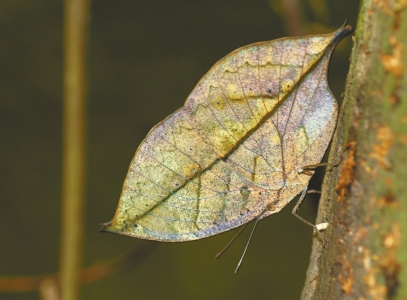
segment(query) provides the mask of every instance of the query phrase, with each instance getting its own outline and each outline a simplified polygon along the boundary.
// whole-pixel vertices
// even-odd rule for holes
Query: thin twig
[[[80,284],[89,284],[103,279],[118,273],[126,269],[133,267],[144,260],[155,247],[158,243],[154,242],[144,241],[143,242],[126,255],[107,261],[99,262],[87,268],[80,270],[79,277]],[[45,274],[43,275],[10,277],[0,276],[0,292],[29,292],[39,290],[41,286],[47,281],[52,280],[58,288],[60,284],[59,279],[59,274]]]
[[[59,291],[56,280],[52,278],[45,278],[40,284],[39,291],[41,300],[59,300]]]
[[[88,33],[89,11],[89,0],[65,0],[64,31],[64,57],[63,134],[63,164],[62,187],[62,220],[60,270],[61,278],[61,300],[73,300],[78,299],[79,291],[79,280],[78,276],[82,258],[82,248],[84,215],[85,183],[85,172],[86,119],[85,115],[86,91],[86,41]]]
[[[282,9],[283,18],[286,28],[288,35],[293,36],[300,36],[304,34],[303,14],[301,7],[301,1],[297,0],[280,0],[280,4]]]

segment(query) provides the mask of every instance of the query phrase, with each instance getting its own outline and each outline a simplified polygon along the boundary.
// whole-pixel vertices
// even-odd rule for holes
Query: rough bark
[[[317,222],[329,222],[330,226],[323,234],[323,242],[315,238],[302,299],[407,299],[407,105],[407,0],[363,0],[361,6],[357,27],[355,33],[350,69],[336,134],[333,141],[329,160],[331,164],[343,157],[341,163],[336,167],[329,167],[324,181]]]

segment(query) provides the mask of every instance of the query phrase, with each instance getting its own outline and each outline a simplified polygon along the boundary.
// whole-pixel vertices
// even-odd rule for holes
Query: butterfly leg
[[[319,236],[317,237],[321,238],[320,234],[320,230],[321,231],[327,228],[328,224],[329,223],[323,223],[317,224],[315,225],[307,221],[297,214],[297,212],[304,199],[307,192],[308,187],[306,187],[302,192],[299,199],[294,208],[292,211],[292,214],[304,223],[310,226],[314,229],[314,232]]]
[[[315,225],[318,230],[320,231],[324,230],[328,227],[329,223],[325,222],[324,223],[320,223]],[[319,190],[314,190],[315,189],[311,190],[307,190],[307,194],[315,193],[319,194],[323,193]]]
[[[336,167],[341,163],[343,159],[343,155],[341,153],[341,157],[338,160],[331,163],[326,162],[310,165],[303,166],[301,167],[297,170],[298,174],[305,174],[312,175],[314,174],[309,171],[312,171],[319,167],[330,166],[330,168],[325,170],[328,172],[332,171],[334,167]]]

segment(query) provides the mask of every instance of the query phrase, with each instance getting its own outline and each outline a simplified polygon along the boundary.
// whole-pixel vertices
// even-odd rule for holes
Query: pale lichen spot
[[[297,150],[296,148],[297,153],[301,153],[307,149],[309,148],[309,141],[308,136],[304,127],[302,126],[297,133]]]
[[[252,98],[254,99],[249,99],[250,105],[253,113],[257,119],[262,119],[267,113],[268,112],[265,106],[264,100],[261,98]]]
[[[209,100],[211,107],[212,107],[217,110],[223,110],[225,108],[226,104],[225,99],[223,97],[217,96],[219,97],[213,97],[213,98]]]
[[[249,88],[246,92],[246,96],[248,99],[252,99],[257,97],[258,95],[258,93],[257,92],[252,89],[254,88]]]
[[[401,77],[403,73],[404,67],[403,58],[402,60],[403,54],[402,56],[403,50],[403,44],[397,40],[395,36],[391,36],[390,39],[390,43],[393,47],[393,53],[391,54],[385,54],[383,53],[380,55],[381,61],[386,71],[390,72],[397,76],[397,77]]]
[[[223,133],[219,133],[219,137],[215,140],[215,144],[218,148],[220,152],[222,158],[226,155],[235,147],[236,143],[236,141],[228,134],[221,132]]]
[[[233,83],[228,83],[225,93],[227,98],[233,101],[242,101],[244,100],[244,96],[242,95],[241,90],[237,84]]]
[[[307,49],[308,54],[313,55],[323,52],[326,48],[332,41],[332,37],[324,37],[318,36],[320,37],[315,36],[317,37],[311,37],[309,40],[308,46]]]
[[[273,202],[268,204],[267,206],[267,210],[271,212],[276,210],[277,209],[277,205],[279,201],[277,200],[278,201],[273,201]]]
[[[287,93],[293,88],[294,84],[292,80],[291,79],[287,79],[283,81],[281,85],[281,90],[283,93]]]
[[[191,164],[184,165],[183,168],[183,172],[184,172],[183,176],[187,178],[193,178],[196,174],[200,172],[201,168],[200,168],[199,164],[195,163],[189,163]]]
[[[246,133],[243,126],[242,125],[237,119],[228,119],[224,120],[224,125],[227,131],[235,137],[240,139]]]

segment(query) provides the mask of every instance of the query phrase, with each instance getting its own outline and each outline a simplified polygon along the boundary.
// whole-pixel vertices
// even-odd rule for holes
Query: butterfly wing
[[[335,45],[348,31],[343,27],[336,32],[326,35],[284,39],[254,44],[236,50],[215,64],[196,86],[187,99],[184,106],[153,128],[139,147],[130,165],[116,213],[112,221],[103,225],[103,230],[145,239],[164,241],[189,241],[214,235],[244,224],[255,218],[262,218],[280,210],[307,186],[310,176],[305,174],[298,174],[299,167],[320,162],[332,136],[337,118],[337,104],[329,89],[326,76],[329,59]]]

